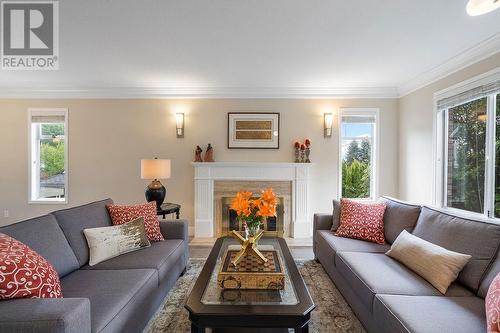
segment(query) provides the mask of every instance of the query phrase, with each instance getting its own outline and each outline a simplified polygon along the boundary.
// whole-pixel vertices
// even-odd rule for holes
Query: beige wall
[[[428,204],[432,204],[433,178],[433,123],[434,119],[433,98],[434,93],[500,66],[500,52],[493,56],[457,72],[447,77],[403,97],[399,99],[399,139],[400,143],[399,156],[399,194],[401,198],[410,201]]]
[[[338,134],[336,129],[332,138],[323,139],[323,113],[327,108],[352,107],[380,107],[381,132],[380,149],[380,194],[397,196],[398,132],[397,99],[353,100],[254,99],[248,100],[237,99],[149,100],[0,100],[0,120],[2,130],[0,134],[0,225],[8,224],[58,209],[73,206],[108,197],[112,198],[118,203],[131,203],[144,201],[143,191],[148,182],[140,179],[140,159],[155,157],[172,159],[172,178],[165,182],[168,201],[182,203],[182,215],[193,223],[193,172],[191,164],[194,149],[197,144],[204,146],[210,142],[215,148],[216,161],[272,161],[293,162],[292,142],[309,137],[312,141],[312,158],[314,165],[312,176],[312,212],[330,212],[331,200],[337,196]],[[65,205],[28,204],[27,184],[27,109],[31,107],[60,107],[69,108],[69,203]],[[281,113],[280,150],[227,150],[227,115],[228,111],[268,111]],[[186,130],[184,139],[176,139],[174,115],[176,111],[186,112]],[[4,209],[10,210],[10,218],[3,218]]]

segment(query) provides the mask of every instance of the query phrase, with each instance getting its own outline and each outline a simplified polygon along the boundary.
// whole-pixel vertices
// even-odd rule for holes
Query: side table
[[[180,212],[181,206],[180,204],[170,203],[163,203],[157,211],[157,215],[161,215],[164,220],[166,216],[168,214],[176,214],[176,219],[180,219]]]

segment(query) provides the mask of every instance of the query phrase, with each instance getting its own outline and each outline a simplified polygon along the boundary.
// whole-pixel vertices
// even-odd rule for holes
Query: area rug
[[[312,260],[295,260],[298,268],[316,305],[316,309],[312,312],[309,332],[322,332],[357,333],[365,332],[361,324],[341,295],[320,264]],[[191,259],[186,274],[180,277],[148,324],[143,333],[159,333],[174,332],[184,333],[190,332],[190,323],[187,310],[184,309],[184,303],[200,272],[205,261],[204,259]]]

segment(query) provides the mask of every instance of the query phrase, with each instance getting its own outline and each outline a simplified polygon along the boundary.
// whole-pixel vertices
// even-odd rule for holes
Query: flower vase
[[[247,225],[245,229],[245,235],[247,240],[254,237],[259,233],[260,229],[260,225],[255,226],[251,226]]]
[[[306,158],[305,162],[307,163],[311,163],[311,161],[309,157],[310,155],[310,149],[308,146],[305,150],[305,154]]]
[[[299,148],[295,148],[295,163],[300,163],[300,150]]]

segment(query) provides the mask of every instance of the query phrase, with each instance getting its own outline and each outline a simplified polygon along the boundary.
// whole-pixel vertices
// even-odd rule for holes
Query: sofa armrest
[[[177,220],[168,220],[166,221],[160,220],[160,228],[161,232],[165,239],[181,239],[187,242],[189,241],[188,228],[188,221],[183,219]]]
[[[90,302],[88,298],[72,298],[46,299],[39,298],[35,299],[17,299],[0,301],[0,332],[26,332],[49,333],[91,333],[91,325]]]
[[[330,230],[333,224],[333,215],[331,214],[314,214],[313,221],[313,251],[316,258],[317,258],[316,251],[316,231],[319,230]]]
[[[331,214],[314,214],[313,223],[313,229],[314,231],[319,230],[330,230],[333,224],[333,215]]]

